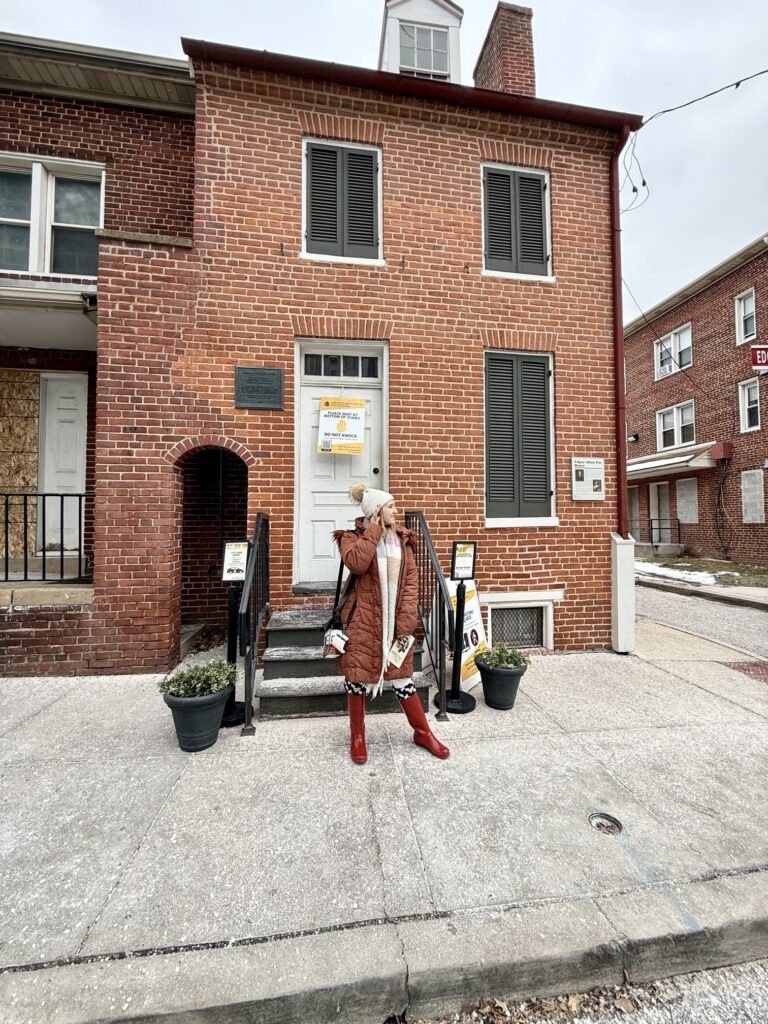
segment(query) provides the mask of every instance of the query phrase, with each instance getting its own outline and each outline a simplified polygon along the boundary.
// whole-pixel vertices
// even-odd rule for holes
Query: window
[[[486,517],[490,519],[511,518],[543,518],[552,516],[550,397],[551,392],[549,358],[545,356],[494,351],[486,353]]]
[[[549,274],[548,236],[546,203],[547,175],[488,165],[483,170],[484,215],[484,266],[487,271],[542,276]]]
[[[758,378],[754,378],[739,384],[740,427],[742,433],[760,429],[759,390]]]
[[[764,482],[762,469],[742,471],[741,476],[742,501],[743,523],[765,523]]]
[[[661,450],[694,443],[695,439],[694,405],[692,401],[668,409],[657,412],[657,450]]]
[[[379,357],[363,355],[340,353],[305,353],[304,358],[304,376],[341,377],[348,377],[379,380]]]
[[[0,158],[0,270],[32,273],[90,277],[97,276],[98,243],[95,232],[103,223],[102,169],[96,165],[47,158],[37,159],[6,154]]]
[[[438,28],[400,22],[400,73],[413,76],[445,80],[449,78],[448,51],[448,29]]]
[[[680,523],[687,524],[695,524],[699,523],[698,488],[696,477],[678,480],[676,484],[677,517]]]
[[[756,317],[754,289],[750,289],[736,297],[735,303],[736,311],[736,343],[741,344],[754,339],[756,335]]]
[[[306,165],[305,242],[307,254],[364,259],[378,259],[380,255],[379,230],[379,150],[372,148],[358,148],[309,142],[306,147]]]
[[[692,362],[692,347],[691,326],[688,325],[670,333],[655,343],[655,379],[658,380],[670,374],[689,367]]]
[[[522,607],[491,607],[490,612],[490,634],[493,643],[504,641],[518,648],[540,648],[544,646],[544,606]]]

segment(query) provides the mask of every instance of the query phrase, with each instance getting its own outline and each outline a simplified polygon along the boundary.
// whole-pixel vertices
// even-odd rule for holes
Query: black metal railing
[[[87,580],[91,577],[92,521],[92,492],[72,493],[16,492],[2,492],[0,496],[0,513],[2,517],[2,555],[0,559],[4,581],[26,581]]]
[[[255,731],[252,723],[254,682],[260,643],[269,603],[269,521],[266,515],[260,512],[256,518],[247,560],[243,589],[239,610],[239,654],[244,657],[245,721],[241,735],[253,735]]]
[[[454,650],[454,612],[451,598],[424,514],[419,511],[405,512],[405,525],[416,534],[416,559],[418,575],[418,608],[424,633],[424,639],[439,689],[439,704],[438,719],[447,718],[446,705],[447,694],[446,675],[447,652]]]
[[[681,544],[681,525],[679,519],[663,518],[650,518],[641,520],[635,520],[630,523],[630,531],[636,542],[653,544],[668,543]]]

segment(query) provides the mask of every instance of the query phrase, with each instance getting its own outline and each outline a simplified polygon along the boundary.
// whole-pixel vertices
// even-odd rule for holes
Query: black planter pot
[[[478,660],[476,664],[480,672],[485,702],[491,708],[502,710],[511,709],[514,705],[521,679],[526,670],[527,666],[516,668],[490,668]]]
[[[221,724],[225,706],[230,694],[234,694],[234,684],[230,685],[212,694],[198,697],[179,697],[166,692],[163,696],[166,703],[171,709],[179,745],[183,751],[194,752],[201,751],[215,744]]]

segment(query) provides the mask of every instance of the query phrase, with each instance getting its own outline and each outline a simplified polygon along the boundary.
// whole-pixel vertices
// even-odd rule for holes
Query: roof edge
[[[184,51],[190,58],[234,65],[274,73],[280,73],[393,94],[451,104],[564,122],[582,126],[619,131],[625,126],[636,131],[642,123],[642,116],[487,90],[434,80],[423,79],[370,69],[215,43],[183,37],[181,41]]]
[[[670,311],[747,264],[762,253],[768,250],[768,232],[689,283],[667,297],[650,309],[624,326],[625,339],[629,337]]]

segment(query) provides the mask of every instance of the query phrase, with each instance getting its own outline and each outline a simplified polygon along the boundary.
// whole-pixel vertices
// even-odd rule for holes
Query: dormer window
[[[400,22],[400,74],[440,80],[449,80],[448,33],[447,28],[435,28],[412,23]]]

